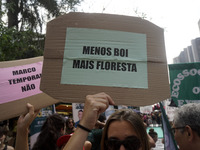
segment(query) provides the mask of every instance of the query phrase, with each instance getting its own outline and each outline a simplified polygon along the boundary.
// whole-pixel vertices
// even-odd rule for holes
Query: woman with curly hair
[[[58,114],[54,114],[50,116],[49,116],[44,123],[41,129],[41,131],[38,137],[37,136],[37,140],[32,149],[33,150],[46,150],[44,149],[52,150],[56,150],[57,148],[56,142],[58,138],[66,133],[66,123],[64,118]]]

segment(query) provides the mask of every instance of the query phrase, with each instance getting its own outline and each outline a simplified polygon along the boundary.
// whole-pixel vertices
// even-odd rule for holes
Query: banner
[[[186,63],[184,64],[175,64],[169,65],[170,79],[171,97],[171,98],[175,103],[178,107],[179,106],[189,103],[199,103],[200,101],[200,63]]]
[[[0,99],[0,104],[1,104],[24,98],[41,93],[42,93],[39,88],[43,62],[41,61],[36,63],[19,66],[17,66],[6,68],[0,68],[0,92],[1,90]]]
[[[146,106],[140,107],[140,112],[144,114],[149,114],[153,111],[152,106],[153,105],[148,105],[150,106]]]
[[[40,88],[40,82],[42,71],[43,59],[42,55],[41,57],[37,57],[25,59],[10,61],[4,61],[0,62],[0,111],[1,109],[0,117],[0,121],[16,117],[27,112],[27,108],[26,104],[28,103],[32,104],[35,108],[36,109],[40,109],[49,106],[58,102],[58,100],[54,99],[41,91]],[[12,110],[13,111],[8,111],[8,110]]]
[[[164,134],[164,146],[165,150],[178,150],[178,148],[176,143],[174,139],[174,135],[172,134],[171,127],[167,118],[165,111],[161,102],[160,101],[160,106],[162,114],[162,123]]]

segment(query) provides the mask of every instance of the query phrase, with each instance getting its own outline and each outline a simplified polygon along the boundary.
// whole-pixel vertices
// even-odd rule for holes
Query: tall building
[[[182,50],[179,56],[179,60],[180,62],[178,63],[183,63],[188,62],[187,56],[185,50],[185,48],[183,52]]]
[[[194,62],[200,62],[200,38],[197,38],[191,41],[192,46],[192,50],[194,58]]]
[[[200,19],[198,22],[199,29],[200,31]]]
[[[173,61],[174,65],[175,63],[179,63],[180,61],[179,62],[179,57],[175,57],[174,59],[173,57]]]
[[[178,57],[176,57],[173,59],[173,63],[185,63],[196,62],[200,62],[200,37],[192,40],[191,41],[191,45],[186,48],[184,48],[183,52],[182,50]]]
[[[192,50],[192,46],[188,46],[186,52],[187,50],[188,60],[190,62],[194,62],[194,56]]]
[[[200,37],[197,38],[192,40],[191,41],[191,45],[186,48],[184,48],[184,50],[180,53],[178,57],[173,58],[173,63],[185,63],[196,62],[200,62]],[[199,29],[200,31],[200,18],[198,22]]]

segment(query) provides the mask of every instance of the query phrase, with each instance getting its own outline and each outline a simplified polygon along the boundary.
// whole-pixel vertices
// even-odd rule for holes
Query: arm
[[[26,115],[21,115],[18,120],[17,124],[17,128],[16,143],[15,150],[29,150],[28,145],[28,137],[29,127],[30,125],[37,115],[39,111],[39,110],[35,112],[34,109],[33,105],[32,105],[28,103],[27,102],[27,106],[29,111]]]
[[[86,96],[85,104],[84,106],[83,117],[80,123],[83,126],[91,130],[94,126],[95,125],[100,114],[106,110],[108,108],[109,104],[114,105],[114,102],[110,96],[104,93],[98,93],[98,94]],[[68,142],[64,148],[64,150],[74,150],[74,149],[78,150],[82,150],[85,142],[87,138],[88,134],[88,132],[78,127]]]

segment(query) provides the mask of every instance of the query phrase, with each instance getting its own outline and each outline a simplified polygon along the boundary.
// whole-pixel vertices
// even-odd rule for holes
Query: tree
[[[0,61],[5,61],[19,59],[29,58],[43,55],[45,35],[42,32],[42,27],[46,22],[45,18],[48,19],[58,16],[69,10],[75,11],[75,5],[78,5],[82,0],[59,0],[59,2],[56,0],[0,0]],[[2,16],[7,14],[8,21],[7,25],[2,19]],[[37,30],[40,29],[40,32]],[[46,16],[45,13],[43,13],[46,12]]]
[[[45,20],[47,20],[53,17],[56,17],[70,10],[75,10],[75,6],[79,4],[82,0],[33,0],[6,0],[5,5],[6,10],[7,8],[8,23],[8,27],[15,27],[16,29],[21,31],[27,28],[33,31],[33,30],[38,31],[38,25],[40,29],[40,33],[42,31],[42,27],[45,22]]]
[[[12,60],[29,58],[43,55],[44,43],[44,35],[36,33],[30,30],[24,31],[18,31],[14,28],[7,28],[1,21],[0,28],[0,38],[1,36],[0,45],[0,61],[5,61]]]

